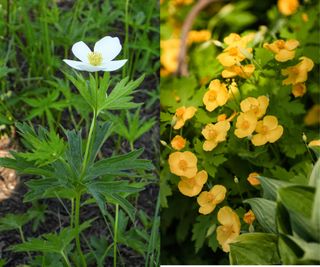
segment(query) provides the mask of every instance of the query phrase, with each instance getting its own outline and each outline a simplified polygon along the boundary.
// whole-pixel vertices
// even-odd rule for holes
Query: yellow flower
[[[163,67],[162,73],[166,75],[173,73],[177,70],[178,64],[178,57],[180,49],[180,39],[169,39],[167,40],[161,40],[160,45],[162,51],[161,54],[160,61]]]
[[[267,108],[269,104],[269,100],[268,97],[264,96],[259,96],[258,98],[250,97],[247,98],[242,101],[241,100],[240,106],[242,111],[244,112],[253,111],[253,112],[257,118],[261,118],[266,112]]]
[[[196,42],[204,42],[210,40],[211,36],[211,32],[207,30],[203,30],[197,31],[193,30],[189,32],[188,35],[187,43],[190,44]]]
[[[293,84],[302,83],[306,81],[308,76],[308,72],[312,70],[314,66],[314,64],[312,60],[306,57],[301,57],[300,60],[301,60],[297,65],[286,68],[281,70],[281,74],[285,76],[288,76],[287,79],[283,80],[282,84],[286,85]]]
[[[320,146],[320,139],[316,140],[313,140],[309,142],[308,146],[311,147],[316,146]]]
[[[283,132],[283,127],[280,125],[278,125],[278,121],[276,117],[274,116],[268,115],[263,118],[263,120],[259,121],[258,122],[255,131],[258,133],[253,136],[251,140],[254,145],[256,146],[260,146],[265,144],[268,142],[273,143],[279,139],[282,136]]]
[[[170,154],[168,162],[169,162],[170,169],[171,173],[172,173],[178,176],[183,176],[189,178],[190,178],[194,177],[197,173],[197,159],[195,155],[191,152],[187,151],[183,152],[174,152]]]
[[[250,33],[242,37],[239,35],[235,33],[231,33],[226,37],[224,39],[224,43],[227,44],[228,47],[240,47],[245,48],[249,42],[253,40],[255,34],[254,33]]]
[[[227,119],[227,115],[225,114],[220,114],[219,116],[218,114],[217,120],[218,122],[223,121],[225,121]]]
[[[232,81],[230,85],[228,86],[229,90],[228,92],[229,94],[229,99],[234,100],[234,99],[238,99],[240,96],[240,94],[237,83],[236,83],[233,78]]]
[[[173,119],[174,123],[174,124],[173,128],[177,130],[183,127],[186,121],[192,118],[197,110],[195,107],[187,107],[187,108],[184,106],[181,107],[176,109],[176,112]]]
[[[271,44],[267,43],[264,44],[263,47],[269,50],[275,54],[275,59],[280,62],[284,62],[293,59],[295,56],[295,49],[299,46],[299,42],[296,40],[292,39],[287,41],[281,40],[277,40]]]
[[[251,209],[246,213],[244,214],[243,221],[248,224],[250,225],[251,224],[255,221],[256,218],[252,210]]]
[[[228,98],[228,92],[227,88],[225,84],[220,82],[218,79],[214,79],[216,80],[211,81],[209,85],[209,90],[205,93],[203,98],[203,102],[205,105],[207,110],[211,112],[219,106],[223,106],[227,102]]]
[[[178,6],[179,5],[189,5],[194,2],[192,1],[194,0],[171,0],[173,4],[174,5]]]
[[[246,56],[242,53],[238,47],[233,47],[233,46],[225,49],[223,53],[219,54],[217,57],[218,61],[225,67],[228,67],[238,64],[246,58]],[[253,52],[252,51],[252,48],[246,48],[245,50],[249,53]]]
[[[171,146],[176,150],[180,150],[184,148],[186,144],[186,139],[185,139],[181,136],[180,135],[176,135],[172,140],[171,142]]]
[[[292,93],[296,98],[299,97],[303,96],[306,93],[307,89],[304,83],[297,83],[292,86]]]
[[[203,130],[202,129],[202,134],[205,138],[206,140],[203,145],[203,150],[208,151],[212,151],[218,144],[218,143],[222,142],[226,140],[227,133],[230,128],[230,123],[226,120],[222,121],[220,121],[215,124],[207,124]]]
[[[254,172],[252,172],[252,174],[251,172],[247,178],[247,180],[252,186],[256,186],[261,184],[259,179],[257,178],[259,175],[258,173]]]
[[[287,16],[291,15],[295,13],[299,6],[299,1],[297,0],[278,0],[277,6],[278,5],[279,12],[286,16]]]
[[[182,177],[178,185],[179,190],[183,195],[191,197],[198,195],[201,191],[203,187],[203,186],[207,181],[208,176],[206,171],[205,170],[201,170],[203,171],[198,172],[195,177],[190,178]]]
[[[304,121],[305,125],[309,126],[313,125],[320,124],[320,105],[318,104],[316,104],[311,107],[311,108],[307,113],[304,119]]]
[[[221,185],[216,185],[209,191],[204,191],[198,196],[197,201],[200,206],[199,211],[199,213],[206,215],[210,213],[215,209],[216,205],[222,202],[225,198],[226,193],[227,191],[225,187]]]
[[[254,71],[255,70],[255,66],[252,64],[247,64],[249,65],[239,66],[235,65],[230,67],[228,67],[222,71],[222,77],[225,78],[231,78],[237,76],[239,76],[246,79],[250,77]]]
[[[230,250],[230,246],[229,244],[233,242],[240,234],[241,224],[240,225],[240,220],[238,216],[230,207],[226,206],[219,210],[217,217],[218,221],[223,225],[217,227],[216,234],[217,232],[217,239],[220,245],[221,245],[224,252],[229,252]]]
[[[249,111],[242,113],[238,116],[236,123],[235,135],[239,138],[242,138],[250,136],[254,131],[256,127],[257,123],[257,118],[253,111],[249,110]]]

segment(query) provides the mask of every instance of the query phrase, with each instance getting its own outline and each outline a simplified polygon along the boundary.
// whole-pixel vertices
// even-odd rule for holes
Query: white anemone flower
[[[104,71],[113,71],[118,69],[122,67],[127,61],[127,59],[121,60],[113,60],[121,51],[122,47],[118,38],[114,37],[106,36],[101,39],[95,43],[93,53],[90,49],[83,41],[79,41],[72,46],[72,52],[80,61],[66,59],[62,60],[67,64],[73,68],[78,70],[91,72]]]

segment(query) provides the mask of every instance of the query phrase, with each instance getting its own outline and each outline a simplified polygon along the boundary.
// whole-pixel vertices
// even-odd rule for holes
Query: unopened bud
[[[307,142],[307,135],[306,137],[305,133],[303,133],[302,136],[303,141],[306,142]]]
[[[167,144],[164,140],[160,140],[161,145],[166,146],[167,146]]]
[[[237,185],[239,183],[239,179],[235,176],[234,177],[234,181]]]

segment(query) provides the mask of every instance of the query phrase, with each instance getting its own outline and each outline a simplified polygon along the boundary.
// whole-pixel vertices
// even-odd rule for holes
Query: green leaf
[[[273,234],[259,233],[249,233],[238,236],[234,242],[230,244],[230,255],[229,253],[230,264],[235,265],[267,265],[280,264],[280,260],[277,248],[277,236]]]
[[[309,180],[309,186],[311,186],[316,187],[318,183],[320,180],[320,157],[315,164],[312,170]]]
[[[96,177],[104,175],[115,176],[133,176],[132,171],[145,170],[153,170],[153,165],[149,160],[139,159],[138,158],[142,153],[144,149],[139,149],[134,151],[133,151],[123,155],[119,155],[107,158],[99,161],[90,166],[87,172],[87,176],[92,177]]]
[[[302,256],[303,254],[303,250],[294,242],[288,237],[284,235],[281,235],[278,240],[278,247],[281,260],[282,264],[288,265],[292,265],[296,264],[298,258]]]
[[[111,122],[107,122],[105,123],[100,125],[100,124],[97,125],[96,130],[94,136],[94,140],[91,151],[89,164],[92,164],[96,158],[96,157],[100,150],[102,146],[106,140],[112,133],[114,128],[113,129],[113,125]]]
[[[194,223],[192,231],[192,240],[195,241],[195,249],[196,253],[199,251],[204,244],[206,237],[207,232],[209,228],[212,224],[212,218],[211,220],[210,216],[203,216],[201,215],[197,217],[196,222],[197,223]]]
[[[278,199],[277,198],[277,195],[278,189],[287,186],[291,184],[289,183],[284,181],[272,179],[267,177],[262,176],[258,176],[259,181],[260,180],[262,188],[263,188],[263,197],[267,199],[274,200]]]
[[[15,230],[20,228],[27,223],[33,218],[27,214],[12,214],[8,213],[5,217],[0,218],[0,232],[4,231]]]
[[[314,196],[314,189],[310,187],[302,186],[289,186],[287,187],[281,188],[278,190],[279,194],[279,199],[283,204],[284,206],[290,210],[302,215],[307,218],[311,218]]]
[[[68,143],[65,156],[68,163],[76,175],[74,176],[78,177],[80,175],[83,158],[82,151],[82,144],[81,131],[77,132],[74,130],[70,131],[66,130],[65,133],[67,137],[68,141]]]
[[[98,106],[98,113],[99,113],[103,110],[118,110],[129,109],[134,108],[139,106],[140,104],[135,103],[131,102],[133,98],[132,94],[134,93],[134,89],[135,89],[141,84],[144,79],[144,75],[138,79],[134,81],[129,81],[129,77],[125,78],[118,83],[117,84],[110,94],[106,96],[106,98],[104,102],[101,106]]]
[[[34,252],[51,253],[49,252],[59,253],[65,249],[75,238],[77,234],[77,230],[68,227],[63,229],[58,233],[51,233],[42,235],[40,238],[32,238],[21,244],[14,245],[10,248],[17,252],[24,252],[28,251],[30,252]],[[89,227],[90,227],[92,220],[85,222],[79,226],[79,231],[81,232]]]
[[[275,233],[277,233],[276,224],[276,203],[273,201],[268,200],[263,198],[252,198],[244,201],[244,203],[249,203],[258,221],[263,228],[266,232]]]

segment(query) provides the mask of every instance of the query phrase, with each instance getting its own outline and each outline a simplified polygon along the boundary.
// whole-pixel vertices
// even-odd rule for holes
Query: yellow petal
[[[200,206],[203,206],[208,204],[209,203],[210,205],[210,198],[211,196],[209,192],[208,191],[204,191],[197,197],[197,201]]]
[[[256,134],[255,136],[254,134],[251,140],[252,144],[256,146],[260,146],[266,144],[268,140],[267,139],[265,135],[260,134]]]
[[[295,56],[295,51],[290,51],[285,49],[281,49],[279,52],[279,53],[276,54],[275,59],[280,62],[285,62],[294,58]]]
[[[219,212],[218,210],[217,218],[219,222],[223,225],[233,225],[234,223],[234,219],[235,219],[234,215],[234,211],[229,207],[227,206],[223,206],[225,207],[220,208]]]
[[[286,49],[291,50],[293,50],[299,46],[299,41],[298,41],[294,39],[291,39],[287,41],[285,45]]]
[[[267,126],[269,130],[275,129],[278,125],[278,121],[276,117],[271,115],[268,115],[263,118],[263,125]]]
[[[174,126],[172,127],[176,130],[177,130],[183,127],[185,123],[185,121],[181,119],[177,119],[177,120]]]
[[[203,170],[199,172],[198,173],[195,178],[196,179],[196,183],[199,185],[203,185],[207,182],[208,176],[207,172],[204,170]]]
[[[205,142],[204,140],[203,146],[203,150],[206,151],[212,151],[218,144],[218,142],[214,141],[210,141],[206,140]]]
[[[215,205],[211,205],[207,204],[209,205],[201,206],[199,209],[199,213],[204,214],[202,215],[206,215],[210,213],[214,210],[216,206]]]
[[[224,186],[220,185],[215,185],[210,191],[210,192],[214,197],[214,203],[217,204],[221,203],[225,198],[227,190]]]
[[[178,188],[181,193],[186,196],[192,197],[197,195],[201,192],[202,188],[202,186],[194,185],[193,186],[189,184],[187,180],[191,180],[188,178],[187,177],[184,181],[182,178],[178,184]]]
[[[266,136],[268,140],[270,143],[274,143],[276,141],[282,136],[283,132],[283,127],[280,125],[278,126],[274,129],[269,132],[268,132],[267,136]]]
[[[185,121],[192,118],[195,114],[197,110],[196,108],[191,106],[191,107],[186,108],[185,112],[183,116],[183,118]]]

